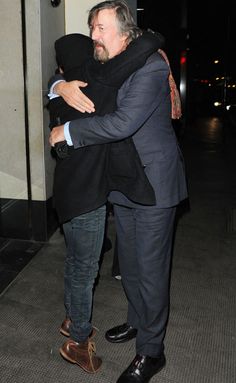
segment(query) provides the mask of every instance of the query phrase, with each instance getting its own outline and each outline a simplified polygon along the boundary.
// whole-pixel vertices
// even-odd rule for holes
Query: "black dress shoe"
[[[122,373],[117,382],[118,383],[148,383],[152,377],[154,375],[160,371],[165,365],[166,360],[163,352],[159,357],[154,358],[149,356],[136,355],[134,359],[126,370]]]
[[[130,340],[136,337],[137,333],[137,329],[134,328],[126,323],[121,325],[120,325],[113,328],[109,330],[105,333],[105,337],[109,342],[116,343],[122,343]]]

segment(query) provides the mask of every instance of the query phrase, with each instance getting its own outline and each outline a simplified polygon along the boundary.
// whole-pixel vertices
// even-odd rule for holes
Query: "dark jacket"
[[[54,201],[60,222],[64,222],[74,217],[95,209],[104,204],[110,191],[117,190],[125,194],[130,200],[141,204],[150,205],[155,204],[155,194],[146,176],[132,139],[128,138],[117,143],[98,145],[80,149],[68,148],[69,156],[57,160],[54,179]],[[143,65],[150,54],[160,47],[160,40],[150,33],[145,32],[142,36],[132,42],[124,52],[104,64],[100,64],[91,57],[91,48],[92,40],[85,36],[78,34],[67,35],[58,40],[55,45],[58,62],[64,69],[64,76],[66,80],[79,79],[88,82],[89,86],[83,89],[84,93],[95,102],[96,114],[102,116],[115,110],[117,93],[122,84],[132,73]],[[60,97],[49,101],[50,127],[79,118],[86,118],[91,115],[81,113],[70,107]],[[77,63],[77,67],[73,68],[70,62]],[[68,50],[75,54],[68,57]],[[79,53],[82,49],[83,54],[79,62],[80,57]],[[86,48],[89,56],[86,60]]]
[[[176,205],[188,196],[186,182],[184,160],[176,138],[171,119],[171,108],[170,89],[168,80],[169,74],[169,67],[159,53],[154,53],[147,59],[146,63],[126,80],[118,91],[116,112],[107,115],[88,118],[82,124],[81,120],[73,120],[70,125],[70,132],[74,146],[84,148],[94,144],[101,144],[120,140],[132,136],[135,145],[148,178],[155,192],[156,198],[156,208],[168,208]],[[113,203],[143,209],[142,205],[136,204],[121,193],[115,191],[110,194],[109,200]],[[145,205],[145,209],[150,208]]]

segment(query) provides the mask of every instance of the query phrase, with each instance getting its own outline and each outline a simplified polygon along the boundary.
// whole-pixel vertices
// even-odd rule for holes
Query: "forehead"
[[[91,23],[93,27],[97,26],[108,27],[117,26],[116,14],[114,9],[101,9],[93,19],[91,22]]]

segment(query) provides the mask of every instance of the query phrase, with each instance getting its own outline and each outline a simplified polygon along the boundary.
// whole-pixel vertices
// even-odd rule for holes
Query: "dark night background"
[[[186,52],[186,67],[184,68],[186,77],[186,113],[190,119],[192,114],[200,115],[219,114],[224,113],[225,109],[227,105],[236,104],[236,55],[235,51],[236,45],[236,9],[235,2],[227,0],[223,2],[218,2],[211,0],[200,0],[196,1],[184,0],[176,0],[159,2],[154,0],[137,0],[137,8],[145,8],[137,12],[137,22],[139,26],[145,29],[150,28],[163,34],[166,40],[165,49],[169,57],[174,75],[179,86],[182,77],[180,61],[182,52]],[[217,108],[214,105],[215,100],[221,103]],[[215,59],[219,60],[219,64],[214,64]]]

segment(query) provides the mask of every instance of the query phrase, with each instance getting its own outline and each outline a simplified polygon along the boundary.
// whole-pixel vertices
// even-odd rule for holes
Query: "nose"
[[[99,40],[100,36],[99,31],[97,28],[94,28],[93,30],[92,28],[91,35],[92,40]]]

